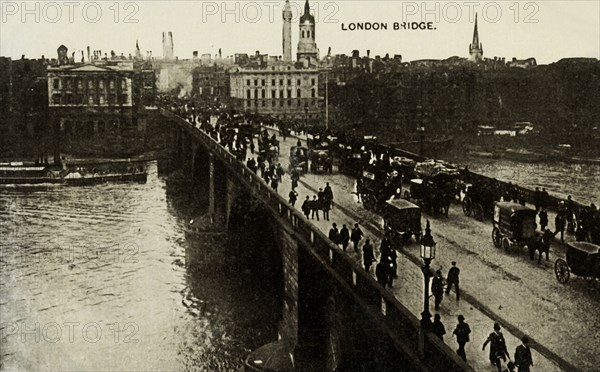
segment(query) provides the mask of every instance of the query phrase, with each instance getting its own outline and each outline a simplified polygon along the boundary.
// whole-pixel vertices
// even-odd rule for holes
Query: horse
[[[536,239],[530,244],[528,245],[530,258],[532,260],[534,260],[535,252],[539,252],[538,260],[538,264],[542,263],[541,262],[542,253],[545,253],[546,257],[546,261],[548,261],[549,257],[550,243],[554,235],[547,229],[541,236]]]

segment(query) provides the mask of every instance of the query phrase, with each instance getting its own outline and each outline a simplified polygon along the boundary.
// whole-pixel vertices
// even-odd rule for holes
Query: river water
[[[173,207],[176,203],[167,196],[165,180],[157,175],[156,164],[152,164],[147,184],[109,184],[90,187],[42,186],[0,189],[0,315],[1,321],[0,366],[2,370],[50,370],[73,371],[100,370],[233,370],[241,366],[244,357],[252,350],[274,340],[276,336],[275,298],[260,292],[260,286],[247,271],[234,272],[222,247],[212,247],[203,239],[186,238],[183,228],[187,217]]]
[[[467,160],[458,160],[458,164],[467,164],[470,170],[490,177],[505,181],[532,189],[545,187],[550,194],[563,198],[572,195],[573,199],[586,205],[593,201],[596,205],[600,205],[600,165],[592,164],[571,164],[558,162],[540,163],[529,163],[505,160],[491,159],[471,157]]]

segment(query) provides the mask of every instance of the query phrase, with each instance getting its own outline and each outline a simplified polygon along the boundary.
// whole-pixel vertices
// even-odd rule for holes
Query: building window
[[[301,98],[301,90],[299,89],[297,89],[297,98]]]
[[[266,98],[266,91],[263,89],[262,88],[261,94],[261,98],[264,99]]]
[[[266,101],[262,100],[264,101],[260,101],[262,102],[262,106],[265,107],[266,105]]]
[[[288,100],[287,103],[288,106],[291,106],[291,100]]]
[[[109,80],[109,87],[111,90],[115,88],[115,84],[114,80]]]
[[[58,78],[54,78],[56,79],[53,79],[53,88],[55,89],[59,89],[60,84],[60,80]]]
[[[293,90],[289,89],[287,91],[287,98],[292,98],[292,91]]]
[[[88,80],[88,89],[93,89],[93,82],[92,80]]]
[[[274,79],[272,79],[271,85],[274,86],[276,85],[276,80]]]
[[[284,80],[282,79],[280,79],[280,85],[283,86],[284,84]]]
[[[247,86],[250,86],[251,84],[251,82],[248,78],[247,82]]]
[[[104,88],[104,82],[105,81],[101,80],[99,82],[99,88],[102,89]]]
[[[255,89],[254,92],[254,98],[256,99],[260,98],[259,97],[258,89]]]
[[[121,81],[121,89],[124,90],[126,89],[126,80],[124,79],[122,80]]]
[[[52,97],[53,104],[55,105],[59,105],[61,102],[61,95],[59,94],[54,94]]]
[[[303,29],[302,34],[302,38],[305,38],[305,32]]]
[[[310,37],[311,33],[310,31],[307,31],[307,38],[308,38],[312,37],[311,36]]]
[[[251,99],[251,91],[249,88],[247,91],[247,99]]]
[[[312,80],[311,78],[311,85],[314,86],[316,82],[317,81],[313,78]]]
[[[287,81],[287,85],[290,86],[292,85],[291,79],[288,79]]]
[[[279,98],[284,98],[284,91],[282,90],[280,90],[280,94]]]
[[[254,82],[254,86],[258,86],[258,80],[255,79]]]
[[[276,90],[272,90],[271,98],[276,98]]]
[[[261,82],[261,85],[264,86],[266,85],[266,81],[264,78]]]
[[[313,88],[311,91],[311,97],[314,98],[316,97],[316,90]]]
[[[297,85],[300,86],[301,84],[301,79],[298,79],[297,81]]]

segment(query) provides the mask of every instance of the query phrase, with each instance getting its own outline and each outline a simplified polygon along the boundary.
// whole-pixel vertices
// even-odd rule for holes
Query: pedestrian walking
[[[372,244],[370,243],[370,239],[366,239],[366,241],[363,247],[363,263],[366,271],[370,273],[370,268],[373,262],[375,262],[374,250]]]
[[[518,346],[515,351],[514,358],[514,362],[519,372],[529,372],[532,365],[533,367],[533,363],[531,351],[529,345],[530,339],[525,335],[521,340],[522,344]]]
[[[466,363],[466,358],[465,347],[466,343],[470,341],[470,336],[471,330],[468,324],[464,321],[465,319],[462,314],[457,316],[458,323],[454,331],[453,330],[453,335],[456,336],[457,342],[459,346],[457,353]]]
[[[358,223],[355,223],[353,230],[352,228],[351,239],[355,252],[359,252],[359,243],[362,239],[364,235],[362,231],[359,227]]]
[[[276,169],[276,172],[279,182],[283,181],[282,180],[282,178],[285,173],[284,169],[283,168],[279,162]]]
[[[277,177],[275,176],[274,175],[271,182],[271,186],[276,193],[278,189],[278,186],[279,182]]]
[[[339,245],[340,243],[340,234],[337,228],[337,224],[333,222],[332,227],[329,231],[329,238],[334,244]]]
[[[293,169],[291,175],[291,186],[294,191],[298,186],[298,182],[300,178],[298,171],[295,169]]]
[[[442,274],[441,270],[437,270],[434,277],[432,281],[432,287],[431,287],[435,302],[435,310],[439,310],[440,308],[440,304],[443,298],[444,289],[443,288],[443,281]]]
[[[344,251],[345,252],[349,244],[350,236],[349,230],[348,229],[344,223],[340,232],[340,242]]]
[[[297,200],[298,193],[293,190],[291,190],[289,194],[289,203],[292,207],[295,206],[295,203]]]
[[[321,208],[323,212],[324,220],[330,221],[329,220],[329,216],[330,206],[331,204],[327,201],[325,197],[322,198],[318,200]]]
[[[333,210],[333,194],[332,189],[329,184],[327,181],[326,186],[323,191],[324,193],[324,197],[325,201],[329,204],[331,210],[332,208]]]
[[[460,299],[459,280],[460,270],[456,265],[456,261],[452,261],[452,266],[449,270],[447,277],[446,296],[447,294],[448,296],[453,285],[454,286],[456,294],[456,300],[459,301]]]
[[[556,236],[560,232],[560,236],[561,242],[564,242],[564,233],[566,221],[564,214],[566,212],[562,211],[559,211],[556,216],[555,219],[555,229],[554,236]]]
[[[536,187],[534,193],[534,203],[535,209],[536,211],[540,211],[541,208],[543,195],[539,188],[540,187]]]
[[[548,214],[545,208],[543,207],[542,207],[539,213],[539,218],[541,230],[543,232],[548,225]]]
[[[498,372],[502,372],[502,361],[506,362],[507,357],[510,361],[510,356],[507,350],[505,340],[500,327],[499,323],[494,323],[494,331],[488,337],[484,343],[482,350],[485,350],[486,346],[490,344],[489,360],[493,365],[497,367]]]
[[[303,203],[301,207],[302,211],[307,219],[309,219],[310,214],[311,210],[311,202],[309,196],[306,196],[306,198]]]
[[[432,324],[432,329],[431,329],[434,334],[443,341],[443,337],[446,333],[445,328],[442,322],[441,321],[441,315],[436,313],[434,316],[434,320]]]
[[[316,220],[319,221],[319,203],[316,195],[314,195],[310,205],[312,214],[311,215],[312,219],[315,219],[315,215],[316,216]]]
[[[385,288],[389,281],[388,276],[388,272],[386,269],[384,262],[380,260],[380,261],[376,266],[375,272],[377,281],[383,288]]]

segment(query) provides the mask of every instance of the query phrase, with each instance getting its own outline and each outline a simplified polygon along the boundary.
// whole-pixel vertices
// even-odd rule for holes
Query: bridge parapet
[[[227,150],[207,134],[196,128],[188,121],[167,110],[161,109],[162,115],[178,124],[186,130],[213,155],[219,157],[222,162],[240,182],[252,192],[253,196],[269,208],[276,221],[298,241],[299,245],[320,263],[333,278],[337,281],[371,318],[375,319],[381,330],[391,338],[398,349],[411,360],[418,369],[425,371],[474,371],[453,350],[431,333],[423,335],[424,345],[419,345],[420,322],[394,295],[383,288],[356,262],[330,241],[328,237],[308,220],[300,211],[293,207],[280,195],[268,186],[265,181],[240,162]]]

